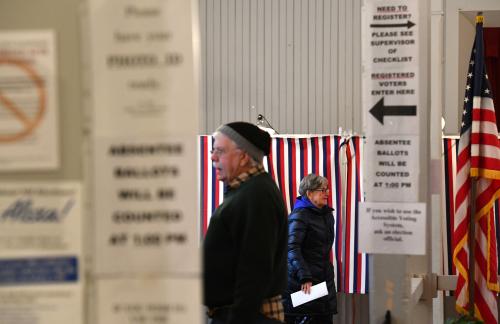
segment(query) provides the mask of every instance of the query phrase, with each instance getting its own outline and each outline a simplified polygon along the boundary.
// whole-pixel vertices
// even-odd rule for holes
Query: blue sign
[[[27,258],[5,259],[0,259],[0,285],[15,285],[38,284],[76,282],[78,278],[78,261],[76,257],[42,257],[40,258]]]

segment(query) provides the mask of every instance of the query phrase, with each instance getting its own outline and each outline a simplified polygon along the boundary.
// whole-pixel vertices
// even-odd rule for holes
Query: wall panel
[[[337,133],[339,128],[361,132],[360,66],[361,62],[360,45],[360,0],[200,0],[200,11],[203,61],[201,101],[202,118],[201,133],[210,133],[221,123],[236,120],[255,122],[258,114],[263,114],[279,133]]]

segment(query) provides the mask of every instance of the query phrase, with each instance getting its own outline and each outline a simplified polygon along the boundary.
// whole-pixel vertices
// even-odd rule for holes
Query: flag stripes
[[[443,252],[442,250],[443,272],[444,275],[456,275],[456,270],[452,261],[453,251],[452,239],[454,219],[454,210],[455,200],[454,196],[456,176],[457,154],[459,137],[455,136],[446,136],[442,138],[443,157],[442,162],[443,186],[442,203],[444,214],[442,221],[442,238]],[[493,217],[495,221],[493,225],[494,233],[498,242],[500,238],[500,229],[497,224],[500,222],[499,207],[499,199],[492,202],[493,208]],[[496,252],[497,256],[497,269],[500,269],[500,261],[498,261],[498,256],[500,256],[500,248],[497,244]],[[498,271],[497,275],[500,275],[500,271]]]

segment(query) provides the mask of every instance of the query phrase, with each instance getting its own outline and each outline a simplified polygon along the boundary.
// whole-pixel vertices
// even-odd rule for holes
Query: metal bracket
[[[433,273],[428,274],[413,274],[410,280],[411,289],[410,292],[410,300],[412,304],[416,304],[421,300],[428,300],[437,297],[437,275]]]
[[[424,279],[425,275],[421,275],[419,276],[415,275],[415,276],[411,278],[410,285],[411,283],[411,289],[410,298],[411,304],[417,304],[418,302],[421,298],[423,294],[424,290]]]

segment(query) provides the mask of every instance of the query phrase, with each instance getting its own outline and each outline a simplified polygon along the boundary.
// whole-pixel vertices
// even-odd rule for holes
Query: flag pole
[[[469,315],[474,318],[474,300],[475,278],[475,235],[475,230],[476,226],[475,221],[475,206],[476,184],[477,180],[473,177],[471,180],[471,189],[470,196],[471,194],[470,205],[470,214],[469,235],[468,239],[469,251],[469,279],[468,283],[469,303]]]

